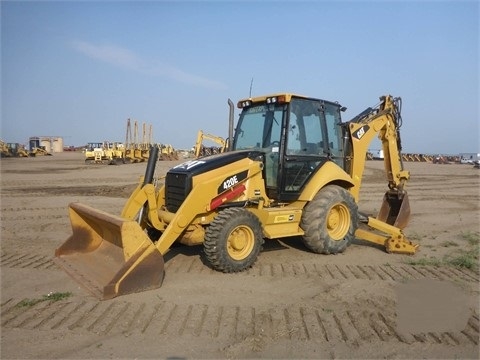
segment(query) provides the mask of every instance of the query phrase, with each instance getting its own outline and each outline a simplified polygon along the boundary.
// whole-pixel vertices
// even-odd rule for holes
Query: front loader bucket
[[[410,208],[408,194],[404,191],[403,196],[399,196],[398,191],[387,191],[384,197],[377,219],[395,227],[402,229],[406,227],[409,221],[410,213]]]
[[[71,276],[94,295],[103,300],[126,294],[157,288],[161,286],[164,275],[164,261],[161,254],[137,222],[121,218],[79,203],[73,203],[68,206],[73,233],[55,252],[55,261]]]

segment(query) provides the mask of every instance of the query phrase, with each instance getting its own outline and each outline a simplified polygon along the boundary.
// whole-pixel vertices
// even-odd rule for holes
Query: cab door
[[[281,182],[279,192],[279,200],[291,201],[297,199],[308,180],[317,169],[324,163],[329,160],[329,151],[328,140],[325,116],[325,104],[319,100],[313,100],[298,98],[293,98],[290,104],[285,135],[284,161],[281,167]]]

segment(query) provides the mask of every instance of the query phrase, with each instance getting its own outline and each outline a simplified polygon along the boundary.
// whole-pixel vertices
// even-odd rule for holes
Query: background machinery
[[[139,142],[139,137],[138,122],[134,119],[133,126],[133,134],[132,129],[131,120],[127,118],[126,137],[125,144],[124,163],[130,163],[143,162],[148,160],[150,155],[150,147],[154,144],[152,143],[153,131],[153,126],[150,124],[148,127],[148,134],[147,131],[147,124],[143,123],[142,126],[142,138]]]
[[[336,102],[286,93],[245,99],[238,102],[241,113],[233,135],[233,104],[230,100],[229,139],[233,139],[227,152],[185,162],[168,170],[163,185],[155,177],[154,171],[157,154],[152,154],[147,164],[145,176],[131,195],[119,216],[109,214],[78,203],[71,203],[69,209],[73,233],[56,251],[56,261],[70,274],[100,299],[160,287],[164,276],[164,255],[175,242],[190,245],[203,245],[205,260],[212,268],[222,272],[239,272],[251,267],[261,251],[264,240],[297,236],[313,252],[327,254],[342,253],[355,238],[383,246],[387,252],[413,254],[418,246],[407,240],[402,231],[408,222],[410,211],[405,185],[410,173],[403,169],[400,149],[401,99],[383,95],[378,105],[363,112],[348,122],[341,122],[342,106]],[[369,144],[376,135],[381,140],[388,187],[377,217],[369,216],[358,211],[359,194]],[[158,153],[158,148],[152,147],[150,152]]]
[[[29,157],[29,152],[25,149],[25,145],[18,143],[8,143],[7,146],[10,150],[11,153],[16,157]]]
[[[105,164],[112,165],[124,163],[125,148],[123,144],[119,142],[113,142],[105,141],[96,143],[92,142],[88,143],[85,149],[85,164]]]
[[[104,154],[103,147],[103,143],[101,142],[89,142],[86,147],[85,150],[85,163],[88,164],[92,164],[99,163],[97,164],[107,163],[106,155]]]
[[[156,144],[159,149],[159,160],[161,161],[166,160],[164,161],[178,160],[178,153],[171,144]]]
[[[26,150],[24,145],[19,143],[6,143],[0,140],[0,156],[3,157],[28,157],[30,153]]]
[[[197,138],[196,143],[194,147],[194,157],[198,158],[199,157],[212,155],[225,152],[228,146],[228,141],[221,137],[205,133],[200,129],[197,134]],[[209,140],[219,145],[217,146],[211,146],[209,147],[204,145],[204,140]]]
[[[37,139],[31,139],[29,143],[30,150],[29,152],[29,156],[33,157],[40,156],[49,156],[53,155],[46,149],[46,146],[42,145],[40,139],[36,138]]]
[[[1,140],[0,141],[0,157],[10,157],[12,156],[9,149],[7,145],[8,144]]]

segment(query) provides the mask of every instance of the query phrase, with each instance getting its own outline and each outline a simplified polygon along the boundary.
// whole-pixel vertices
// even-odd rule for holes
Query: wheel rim
[[[328,214],[327,221],[327,230],[330,238],[336,241],[342,240],[346,235],[350,227],[351,218],[350,217],[350,213],[348,207],[341,203],[333,206],[330,210]]]
[[[227,250],[229,255],[235,260],[242,260],[246,258],[250,254],[254,247],[254,243],[255,239],[253,231],[247,226],[240,225],[233,229],[228,238],[227,243]]]

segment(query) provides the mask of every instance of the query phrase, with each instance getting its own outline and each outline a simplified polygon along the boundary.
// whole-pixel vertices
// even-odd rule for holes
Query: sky
[[[178,149],[192,148],[199,130],[226,138],[228,134],[228,98],[234,102],[251,96],[289,92],[338,102],[347,108],[342,120],[347,121],[368,107],[378,104],[380,96],[389,94],[402,99],[402,151],[409,153],[440,154],[480,153],[479,108],[479,2],[475,0],[461,1],[201,1],[3,1],[1,7],[1,140],[26,144],[31,136],[63,136],[65,146],[80,146],[89,142],[126,141],[127,118],[137,122],[141,140],[143,123],[153,128],[153,142],[172,145]],[[235,119],[240,111],[235,108]]]

